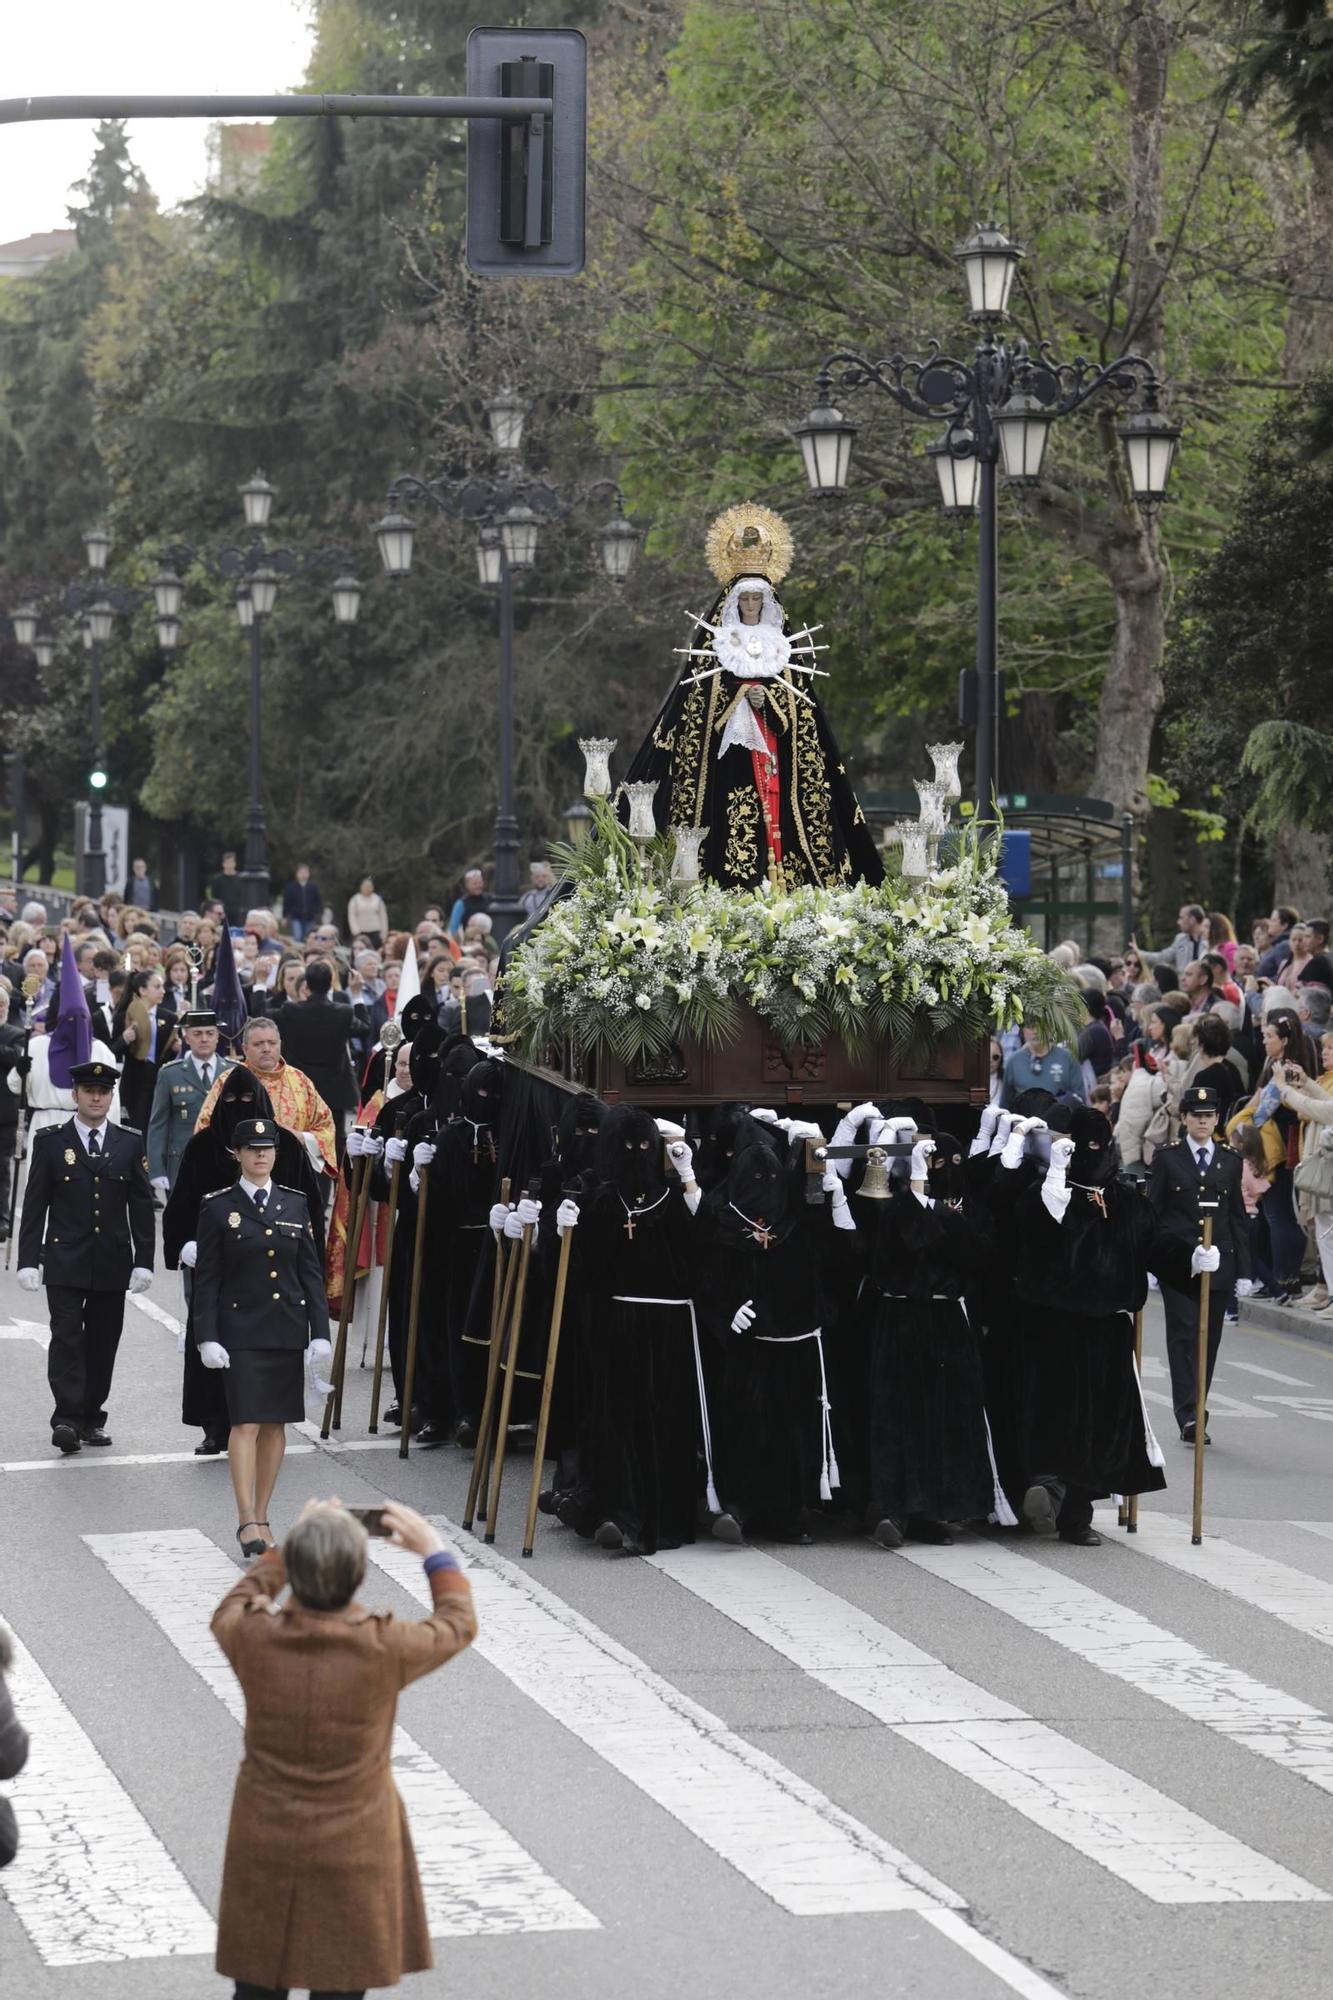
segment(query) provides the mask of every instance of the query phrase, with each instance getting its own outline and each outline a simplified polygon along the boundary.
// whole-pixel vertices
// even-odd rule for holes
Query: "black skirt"
[[[287,1423],[305,1419],[304,1384],[305,1351],[298,1349],[243,1349],[230,1351],[230,1365],[224,1372],[230,1424]]]

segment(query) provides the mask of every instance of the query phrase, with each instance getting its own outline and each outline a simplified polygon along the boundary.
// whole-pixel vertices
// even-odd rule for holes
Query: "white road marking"
[[[473,1649],[569,1731],[783,1909],[800,1916],[962,1907],[960,1898],[816,1789],[738,1735],[510,1561],[441,1520],[465,1564],[478,1601],[479,1633]],[[369,1553],[380,1567],[423,1603],[430,1599],[417,1559],[374,1540]]]
[[[423,1886],[429,1929],[435,1937],[600,1929],[598,1920],[570,1895],[401,1728],[395,1728],[392,1759],[394,1778],[406,1806]],[[130,1597],[148,1613],[180,1655],[238,1722],[245,1723],[245,1701],[240,1687],[208,1626],[220,1598],[238,1581],[235,1563],[197,1529],[85,1536],[84,1540]]]
[[[1309,1389],[1313,1386],[1300,1378],[1294,1378],[1284,1373],[1255,1364],[1238,1360],[1233,1360],[1224,1356],[1219,1358],[1218,1366],[1242,1371],[1264,1379],[1277,1382],[1287,1386]]]
[[[183,1323],[172,1314],[160,1306],[146,1294],[127,1294],[127,1304],[158,1324],[178,1338],[183,1334]]]
[[[10,1789],[21,1831],[17,1857],[0,1876],[0,1896],[7,1899],[43,1961],[52,1966],[83,1965],[174,1955],[213,1953],[215,1922],[167,1850],[28,1651],[16,1641],[11,1686],[15,1707],[31,1737],[29,1764]]]
[[[1333,1522],[1321,1521],[1294,1521],[1288,1524],[1328,1540],[1333,1540]]]
[[[101,1449],[85,1450],[67,1457],[53,1449],[51,1456],[33,1460],[0,1462],[0,1473],[47,1471],[95,1466],[103,1468],[118,1466],[150,1466],[164,1464],[197,1464],[201,1466],[226,1465],[225,1455],[199,1457],[191,1450],[176,1452],[128,1454]],[[312,1445],[288,1443],[286,1455],[308,1455],[316,1449]]]
[[[1303,1396],[1287,1396],[1265,1395],[1258,1398],[1260,1402],[1276,1404],[1289,1408],[1295,1413],[1317,1421],[1333,1422],[1333,1397],[1321,1397],[1312,1394]]]
[[[1276,1413],[1223,1394],[1214,1385],[1208,1392],[1208,1407],[1211,1416],[1223,1413],[1232,1418],[1273,1419]],[[1171,1395],[1144,1388],[1145,1399],[1174,1411],[1174,1401]]]
[[[1066,1996],[1041,1976],[972,1927],[966,1916],[956,1911],[935,1910],[924,1912],[924,1920],[1003,1981],[1022,2000],[1066,2000]]]
[[[27,1340],[39,1345],[45,1350],[49,1347],[49,1325],[42,1323],[35,1323],[24,1321],[15,1321],[0,1328],[0,1340]]]
[[[1126,1537],[1116,1545],[1156,1559],[1245,1603],[1325,1645],[1333,1646],[1333,1584],[1207,1533],[1201,1547],[1192,1547],[1190,1523],[1152,1509],[1140,1511],[1137,1536]]]
[[[1333,1792],[1333,1719],[1295,1697],[1263,1684],[1086,1585],[1007,1548],[992,1546],[903,1551],[911,1563],[1066,1649],[1093,1666],[1236,1743],[1305,1778],[1326,1792]]]
[[[889,1627],[787,1565],[753,1550],[696,1547],[650,1557],[653,1565],[832,1691],[1018,1811],[1041,1828],[1158,1903],[1327,1901],[1324,1893],[1117,1767],[958,1674]]]

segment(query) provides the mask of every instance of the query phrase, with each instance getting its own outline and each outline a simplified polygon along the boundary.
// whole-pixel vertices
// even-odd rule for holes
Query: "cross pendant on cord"
[[[627,1213],[624,1229],[628,1238],[632,1241],[635,1233],[635,1219],[632,1213]]]
[[[762,1218],[756,1218],[752,1230],[753,1239],[761,1247],[766,1250],[770,1247],[771,1236]]]

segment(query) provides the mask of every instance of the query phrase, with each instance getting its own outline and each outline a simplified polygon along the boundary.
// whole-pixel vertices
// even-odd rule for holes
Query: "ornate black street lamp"
[[[1045,341],[1032,350],[1026,340],[998,335],[1022,250],[992,224],[980,229],[956,252],[967,273],[971,319],[981,332],[971,362],[952,358],[933,341],[924,358],[894,353],[878,361],[845,349],[826,356],[819,369],[815,407],[795,430],[811,491],[823,498],[845,491],[856,427],[833,403],[833,383],[850,390],[870,384],[918,417],[945,421],[944,433],[926,449],[936,469],[946,515],[979,517],[978,607],[975,688],[977,812],[991,812],[999,787],[997,468],[1013,487],[1037,486],[1051,425],[1105,390],[1138,405],[1118,427],[1127,462],[1129,496],[1150,516],[1163,501],[1181,429],[1161,408],[1163,384],[1150,360],[1130,352],[1100,367],[1080,356],[1059,361]]]
[[[615,480],[603,479],[582,487],[563,487],[525,473],[519,460],[527,409],[513,391],[504,388],[485,407],[498,469],[493,477],[469,477],[454,481],[399,474],[390,487],[386,513],[374,529],[384,571],[396,578],[410,573],[416,525],[404,505],[426,500],[446,514],[475,524],[478,534],[476,554],[480,583],[499,590],[500,677],[497,814],[491,911],[495,937],[501,941],[525,914],[520,903],[520,840],[514,793],[514,575],[534,568],[542,526],[604,500],[616,510],[597,533],[601,566],[612,583],[624,583],[632,568],[641,535],[625,516],[623,497]]]
[[[264,628],[276,605],[280,581],[332,569],[338,571],[330,591],[335,622],[343,628],[356,624],[363,590],[349,570],[348,552],[338,547],[301,551],[270,547],[265,538],[276,490],[259,470],[239,489],[250,542],[203,547],[178,542],[165,548],[153,585],[160,642],[174,647],[179,637],[178,617],[184,597],[183,573],[197,562],[213,577],[235,582],[234,599],[238,623],[249,639],[249,792],[243,866],[239,872],[251,907],[266,906],[270,895],[262,789],[262,668]]]

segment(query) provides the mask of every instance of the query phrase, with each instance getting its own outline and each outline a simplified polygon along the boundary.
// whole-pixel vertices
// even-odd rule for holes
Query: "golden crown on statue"
[[[794,558],[794,542],[786,521],[774,511],[751,502],[730,508],[716,518],[709,529],[705,547],[706,560],[715,578],[725,588],[744,575],[760,575],[775,587],[787,576]]]

